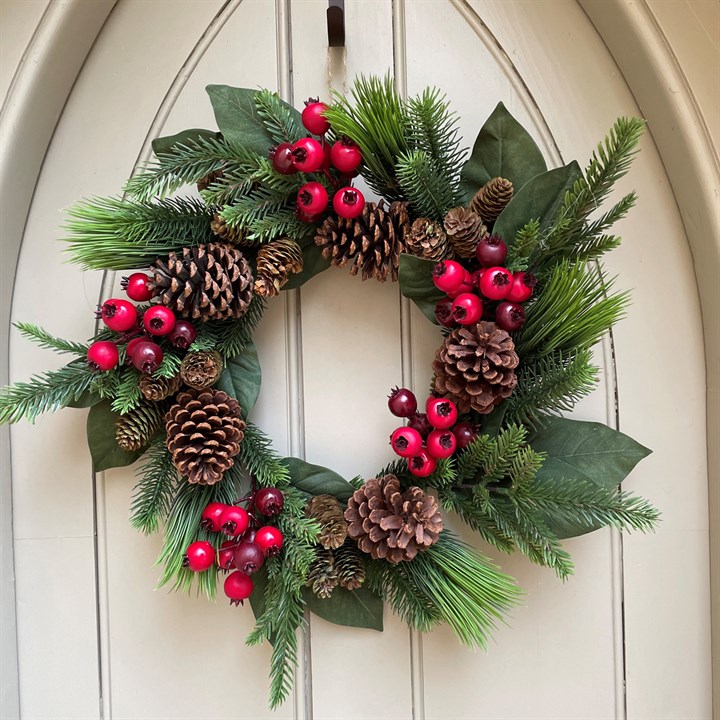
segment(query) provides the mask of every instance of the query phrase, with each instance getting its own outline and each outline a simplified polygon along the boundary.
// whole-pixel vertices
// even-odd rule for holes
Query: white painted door
[[[615,333],[614,357],[608,342],[598,350],[604,371],[602,387],[576,411],[577,417],[615,424],[655,451],[629,478],[627,486],[651,499],[664,514],[657,535],[622,537],[607,530],[567,542],[577,574],[565,584],[519,557],[497,558],[528,592],[486,655],[461,649],[447,629],[420,638],[385,610],[385,633],[339,628],[312,616],[295,697],[273,715],[266,710],[268,649],[243,646],[253,621],[250,610],[154,590],[159,539],[133,533],[127,521],[134,470],[117,470],[93,476],[85,447],[83,411],[69,411],[12,429],[12,474],[21,708],[24,718],[434,718],[709,718],[710,701],[707,493],[702,334],[691,260],[672,194],[649,132],[633,170],[620,189],[638,188],[641,202],[621,228],[626,243],[608,260],[621,288],[633,288],[634,305]],[[328,56],[323,0],[119,0],[100,33],[65,106],[42,169],[26,226],[13,297],[12,319],[36,322],[61,335],[83,339],[92,333],[92,308],[114,280],[63,264],[59,211],[83,195],[116,193],[137,162],[147,158],[150,139],[189,127],[213,127],[213,116],[203,88],[207,83],[273,87],[297,105],[306,97],[343,89],[356,74],[392,72],[401,91],[413,93],[432,83],[443,88],[460,115],[467,145],[499,100],[532,132],[552,166],[576,157],[582,164],[617,116],[638,113],[622,78],[579,5],[571,0],[522,2],[418,0],[346,0],[347,55]],[[399,297],[398,289],[331,270],[308,283],[299,293],[272,301],[257,338],[265,381],[253,419],[271,434],[280,453],[302,454],[343,474],[370,476],[386,462],[392,421],[383,400],[390,386],[400,383],[425,388],[438,333]],[[18,380],[61,360],[10,337],[11,379]],[[673,269],[673,293],[662,290],[669,267]]]

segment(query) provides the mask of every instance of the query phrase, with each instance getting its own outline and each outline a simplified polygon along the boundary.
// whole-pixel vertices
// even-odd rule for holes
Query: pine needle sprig
[[[237,228],[246,232],[248,240],[262,242],[267,242],[292,232],[300,224],[295,214],[296,207],[292,195],[282,190],[275,190],[269,187],[256,187],[253,191],[237,199],[234,205],[226,206],[219,214],[231,228]]]
[[[125,368],[121,371],[119,383],[114,394],[111,406],[113,411],[124,415],[133,410],[139,405],[142,399],[139,383],[141,375],[135,368]]]
[[[287,466],[283,464],[280,457],[272,448],[272,441],[256,426],[248,421],[243,441],[240,446],[240,460],[250,474],[256,477],[258,484],[264,487],[276,487],[285,491],[290,485],[290,475]]]
[[[170,352],[166,352],[160,365],[155,372],[155,376],[165,378],[172,378],[178,375],[182,362],[182,358],[174,353]]]
[[[43,329],[31,323],[18,322],[13,324],[20,332],[22,336],[34,342],[44,349],[49,349],[59,353],[64,353],[73,354],[81,357],[85,357],[87,353],[89,345],[72,341],[68,341],[52,335]]]
[[[286,103],[282,101],[278,94],[266,89],[262,89],[255,94],[254,100],[257,111],[266,129],[275,143],[294,143],[305,135],[305,130],[297,118],[297,113]]]
[[[540,224],[539,220],[535,219],[529,222],[520,229],[517,233],[514,242],[510,243],[508,247],[508,255],[506,265],[511,272],[515,272],[525,270],[529,267],[529,259],[533,254],[540,240]]]
[[[455,200],[455,188],[441,172],[429,154],[422,150],[412,150],[398,156],[395,171],[402,196],[409,201],[415,215],[438,220],[442,220],[449,209],[453,207]]]

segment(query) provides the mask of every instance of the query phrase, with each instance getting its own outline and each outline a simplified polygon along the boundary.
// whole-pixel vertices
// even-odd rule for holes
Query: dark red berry
[[[466,271],[460,263],[452,260],[443,260],[438,263],[433,270],[433,281],[436,287],[443,292],[448,293],[456,291],[460,288],[464,281]]]
[[[418,477],[427,477],[435,471],[437,464],[435,458],[431,457],[426,450],[422,450],[419,454],[411,458],[408,458],[408,468],[411,474]]]
[[[457,441],[457,450],[463,450],[478,437],[479,432],[476,426],[468,422],[464,422],[456,424],[452,431]]]
[[[112,298],[104,302],[99,311],[99,316],[107,327],[115,332],[125,332],[134,327],[137,321],[137,310],[133,304],[123,299]]]
[[[146,342],[151,340],[149,336],[143,334],[131,339],[126,346],[126,353],[128,361],[131,361],[132,355],[137,345],[141,342]]]
[[[427,437],[433,428],[428,419],[426,413],[417,413],[409,418],[407,426],[418,431],[423,438],[427,438]]]
[[[476,256],[481,265],[485,267],[499,266],[503,265],[507,257],[508,248],[503,240],[497,235],[490,235],[482,238],[476,247]]]
[[[252,579],[247,575],[238,570],[228,575],[223,586],[225,594],[230,600],[230,605],[237,605],[241,603],[251,595],[254,587]]]
[[[207,532],[220,532],[221,528],[221,518],[222,514],[228,506],[222,503],[216,502],[210,502],[205,508],[202,513],[200,527]]]
[[[459,325],[469,325],[477,323],[481,319],[483,310],[483,304],[480,298],[476,295],[472,293],[463,293],[455,298],[452,302],[452,317]]]
[[[159,345],[151,341],[143,340],[135,345],[130,356],[132,363],[136,369],[145,374],[151,374],[156,371],[162,362],[164,356],[162,350]]]
[[[277,528],[270,526],[264,526],[257,529],[254,540],[268,557],[277,554],[283,546],[283,535]]]
[[[306,216],[309,222],[312,222],[313,216],[317,216],[326,209],[329,200],[327,191],[323,185],[317,182],[310,182],[303,185],[299,190],[297,196],[298,205],[300,212]]]
[[[312,138],[302,138],[293,145],[292,156],[295,167],[299,170],[305,173],[312,173],[316,172],[322,168],[324,162],[325,154],[321,143]]]
[[[457,445],[457,441],[455,436],[451,430],[441,430],[437,429],[432,431],[427,438],[427,452],[433,457],[437,459],[443,459],[448,458],[454,454]]]
[[[249,517],[247,512],[243,508],[236,506],[227,506],[220,517],[220,523],[222,532],[229,536],[238,536],[245,532],[249,524]]]
[[[222,543],[218,552],[217,566],[226,571],[234,567],[234,557],[237,544],[234,540],[227,540]]]
[[[507,297],[512,286],[513,279],[511,274],[505,267],[492,267],[485,270],[480,280],[479,287],[482,294],[487,298],[491,300],[501,300]]]
[[[208,569],[214,565],[216,556],[214,547],[208,541],[197,541],[189,545],[182,559],[182,565],[187,568],[195,572],[202,572]]]
[[[357,217],[362,213],[365,206],[365,200],[363,195],[357,188],[351,187],[346,187],[337,191],[333,198],[333,208],[340,217],[347,219],[352,219]]]
[[[439,325],[449,328],[453,328],[456,324],[452,314],[452,299],[448,298],[444,298],[436,304],[435,313],[435,317]]]
[[[518,303],[505,301],[499,304],[496,310],[495,319],[497,325],[508,332],[513,332],[519,329],[525,321],[525,312],[523,307]]]
[[[87,353],[87,359],[88,363],[93,370],[102,371],[108,371],[116,367],[119,361],[119,352],[116,343],[109,341],[96,341],[89,346]]]
[[[397,417],[411,417],[417,412],[417,400],[415,395],[408,388],[397,388],[396,386],[388,397],[388,406],[391,413]]]
[[[422,449],[423,443],[423,439],[419,432],[415,429],[410,427],[399,427],[390,435],[390,443],[395,453],[401,457],[407,458],[417,455]]]
[[[345,175],[353,172],[358,168],[362,161],[362,155],[357,145],[351,140],[347,138],[342,138],[333,144],[330,155],[332,164],[339,172]]]
[[[121,286],[132,300],[139,302],[145,302],[153,297],[153,293],[149,286],[150,277],[144,273],[138,272],[122,278]]]
[[[531,296],[535,285],[537,281],[535,277],[530,273],[521,271],[513,274],[513,280],[510,291],[506,299],[513,302],[526,302]]]
[[[174,328],[176,321],[173,311],[162,305],[156,305],[147,309],[143,315],[143,325],[145,329],[150,335],[159,336],[168,335]]]
[[[255,495],[254,503],[259,512],[264,515],[270,517],[278,515],[282,511],[284,504],[284,494],[277,488],[271,487],[260,489]]]
[[[324,112],[328,109],[326,104],[322,102],[317,98],[309,98],[305,103],[305,108],[303,109],[301,117],[304,127],[310,132],[317,135],[323,135],[330,129],[330,124],[324,116]]]
[[[281,143],[270,151],[269,156],[275,171],[281,174],[286,175],[297,173],[298,170],[294,163],[293,152],[293,146],[289,143]]]
[[[457,407],[453,401],[446,398],[429,397],[426,403],[426,411],[428,420],[434,429],[447,429],[453,426],[457,420],[458,413]]]
[[[197,337],[197,332],[193,324],[186,319],[177,320],[172,330],[169,334],[168,339],[173,346],[182,350],[187,350]]]
[[[261,547],[255,542],[244,542],[239,545],[235,551],[233,562],[236,568],[245,574],[250,575],[257,571],[264,564],[265,558],[265,554]]]

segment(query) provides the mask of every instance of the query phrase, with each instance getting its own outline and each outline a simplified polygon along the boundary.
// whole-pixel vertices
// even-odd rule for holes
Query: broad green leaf
[[[399,281],[401,293],[406,297],[412,300],[430,321],[437,325],[435,310],[436,304],[446,296],[436,288],[432,280],[432,272],[437,262],[407,254],[401,254],[399,258]]]
[[[574,161],[567,165],[535,176],[516,193],[495,222],[493,233],[499,235],[508,244],[512,244],[518,231],[531,220],[538,219],[540,223],[540,231],[545,230],[556,218],[566,192],[571,189],[575,181],[581,177],[581,170],[578,164]]]
[[[245,346],[244,350],[228,360],[216,387],[231,396],[236,398],[240,404],[243,415],[247,417],[254,406],[260,391],[262,374],[255,345],[251,342]]]
[[[309,609],[318,616],[329,622],[339,625],[362,628],[373,629],[379,631],[383,631],[383,602],[380,596],[363,587],[353,591],[340,587],[336,587],[329,598],[325,599],[318,598],[308,587],[303,590],[303,595]]]
[[[300,273],[290,275],[289,281],[283,286],[282,290],[288,290],[300,287],[310,279],[316,275],[324,271],[330,267],[330,260],[323,257],[321,248],[313,244],[307,246],[303,251],[303,269]]]
[[[340,501],[347,501],[355,490],[352,485],[335,472],[324,467],[308,463],[298,458],[288,457],[281,461],[288,467],[293,486],[306,493],[312,495],[327,494],[335,496]]]
[[[101,401],[102,397],[98,393],[88,389],[83,392],[80,396],[66,405],[66,407],[81,409],[92,407]]]
[[[161,137],[157,138],[152,141],[153,152],[157,155],[171,152],[176,145],[187,145],[188,142],[196,140],[200,138],[211,140],[219,139],[222,136],[220,132],[205,129],[193,128],[181,132],[174,135]]]
[[[264,156],[275,143],[267,131],[257,111],[254,100],[257,91],[244,88],[236,88],[224,85],[208,85],[206,89],[209,95],[219,129],[227,140]]]
[[[512,181],[516,193],[535,175],[546,171],[547,167],[541,152],[530,135],[509,112],[502,103],[499,103],[478,134],[471,155],[462,168],[460,179],[460,183],[467,203],[481,186],[494,177],[502,177]]]
[[[496,437],[501,430],[502,424],[507,408],[506,404],[501,404],[490,413],[482,417],[482,433],[491,437]]]
[[[124,467],[132,464],[143,454],[143,450],[129,453],[119,447],[116,440],[116,422],[121,416],[111,410],[111,403],[108,399],[92,406],[88,415],[87,424],[87,431],[88,443],[95,471],[101,471],[116,467]]]

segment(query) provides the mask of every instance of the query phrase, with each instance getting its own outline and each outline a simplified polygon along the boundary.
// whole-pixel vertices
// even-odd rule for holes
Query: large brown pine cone
[[[239,318],[246,312],[253,297],[252,287],[253,283],[252,273],[248,262],[238,249],[226,244],[212,243],[183,249],[181,256],[171,252],[166,260],[158,259],[154,264],[154,276],[149,284],[162,303],[181,316],[203,321]]]
[[[192,483],[214,484],[221,480],[224,474],[234,463],[234,457],[238,454],[246,425],[240,415],[240,407],[236,399],[229,397],[226,393],[211,388],[206,390],[191,390],[178,394],[174,404],[166,414],[167,446],[177,470]]]
[[[443,528],[442,516],[436,499],[418,487],[412,487],[402,493],[398,478],[392,474],[379,478],[371,479],[355,492],[348,502],[345,517],[348,522],[348,535],[355,539],[361,551],[369,554],[375,559],[385,559],[392,563],[413,559],[418,551],[426,549],[436,541]]]
[[[302,272],[303,266],[303,253],[297,242],[289,238],[285,237],[263,245],[258,252],[257,259],[254,290],[257,295],[264,297],[273,297],[277,295],[289,279],[290,274]]]
[[[487,182],[484,186],[480,188],[471,201],[470,208],[480,216],[485,224],[489,224],[494,223],[497,218],[505,207],[511,201],[513,194],[513,186],[511,181],[501,177],[496,177]]]
[[[331,260],[331,264],[340,267],[350,264],[351,275],[357,275],[359,271],[363,280],[373,277],[382,282],[389,278],[393,281],[397,281],[399,256],[404,250],[404,235],[409,222],[407,203],[394,201],[387,209],[382,199],[379,204],[370,202],[366,204],[362,214],[353,220],[332,216],[328,217],[318,230],[314,243],[322,248],[323,257]]]
[[[424,218],[418,218],[412,224],[405,236],[406,252],[416,256],[432,260],[439,261],[451,255],[452,250],[446,234],[441,225],[432,219]]]
[[[461,327],[452,331],[438,350],[432,365],[435,376],[435,388],[438,393],[450,395],[456,402],[461,413],[471,409],[481,414],[488,414],[504,399],[510,396],[517,383],[515,371],[519,361],[513,341],[509,334],[492,322],[482,321],[476,325]]]
[[[223,360],[219,353],[212,351],[206,351],[202,350],[189,352],[182,361],[180,368],[180,376],[183,382],[188,386],[195,389],[202,389],[214,385],[219,379],[224,367]]]
[[[334,496],[322,494],[311,498],[306,506],[306,516],[317,521],[320,527],[319,542],[325,548],[333,550],[341,546],[347,537],[347,523],[344,518],[344,508]]]
[[[453,249],[457,255],[463,258],[470,258],[475,256],[475,250],[480,239],[488,232],[479,215],[472,210],[461,207],[457,207],[449,210],[444,219],[444,227]]]

